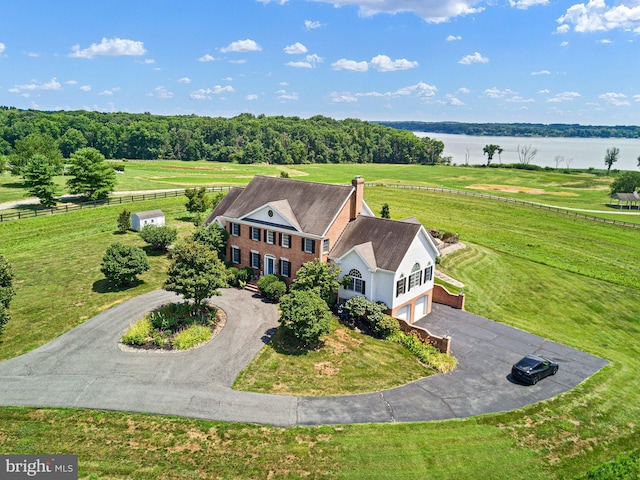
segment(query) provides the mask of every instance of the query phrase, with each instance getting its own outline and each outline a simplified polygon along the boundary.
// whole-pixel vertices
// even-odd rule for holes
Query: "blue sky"
[[[88,110],[231,116],[244,112],[271,115],[350,117],[372,120],[569,123],[609,125],[640,123],[640,0],[593,0],[583,3],[537,0],[205,0],[164,1],[108,0],[100,2],[81,0],[5,0],[0,7],[0,105],[49,110]]]

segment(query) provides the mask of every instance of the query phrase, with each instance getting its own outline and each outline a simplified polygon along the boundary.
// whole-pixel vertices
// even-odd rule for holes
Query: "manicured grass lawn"
[[[277,332],[274,338],[240,374],[234,384],[234,389],[270,393],[300,395],[337,395],[380,391],[402,385],[434,373],[431,369],[423,365],[403,347],[396,343],[374,339],[342,325],[334,319],[331,325],[331,332],[324,340],[324,347],[314,350],[291,347],[291,342],[282,336],[281,331]]]
[[[570,392],[513,412],[487,415],[464,420],[428,423],[281,428],[122,413],[59,409],[0,408],[0,450],[4,453],[79,453],[81,478],[94,474],[102,478],[308,478],[561,479],[574,478],[590,467],[615,458],[619,453],[640,450],[637,428],[640,411],[640,245],[638,231],[588,222],[530,208],[465,197],[385,188],[366,188],[365,198],[374,211],[389,202],[393,219],[416,215],[428,227],[457,231],[469,248],[446,257],[441,268],[464,283],[468,310],[608,359],[612,364]],[[152,269],[141,277],[145,282],[128,291],[101,293],[99,263],[108,244],[123,237],[114,234],[119,207],[106,207],[88,211],[0,224],[0,250],[12,263],[18,274],[17,295],[12,306],[13,319],[7,326],[0,345],[0,358],[8,358],[39,345],[115,303],[158,287],[162,282],[164,257],[152,257]],[[191,227],[180,219],[184,216],[183,198],[136,204],[141,209],[163,208],[170,222],[185,232]],[[350,166],[336,169],[335,182],[347,182],[358,172],[369,180],[378,166]],[[328,175],[329,167],[312,165],[305,178],[319,180]],[[398,169],[398,181],[407,181],[400,165],[387,169],[388,178]],[[126,234],[125,240],[140,245],[136,234]]]

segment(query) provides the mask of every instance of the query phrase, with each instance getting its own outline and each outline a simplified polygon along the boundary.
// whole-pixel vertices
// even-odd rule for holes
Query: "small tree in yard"
[[[332,316],[328,308],[326,303],[314,289],[308,291],[292,291],[288,294],[281,297],[280,307],[281,315],[279,319],[280,326],[295,337],[302,345],[316,345],[319,341],[321,336],[330,332],[330,323]]]
[[[164,225],[165,226],[145,225],[140,232],[140,236],[146,243],[150,244],[152,249],[158,251],[166,251],[171,244],[177,239],[177,229],[175,228]]]
[[[218,289],[228,287],[226,267],[218,257],[217,252],[206,245],[195,242],[191,239],[177,245],[172,252],[172,261],[168,269],[168,277],[164,285],[164,289],[180,294],[187,300],[193,300],[197,309],[201,309],[203,301],[207,298],[216,295],[220,295]]]
[[[22,168],[21,172],[25,181],[25,185],[28,189],[28,193],[39,198],[42,206],[51,207],[56,205],[56,200],[55,198],[57,187],[54,181],[54,176],[60,172],[59,164],[42,154],[34,154]]]
[[[149,269],[149,263],[146,255],[143,250],[135,246],[125,245],[121,243],[114,243],[107,249],[102,262],[101,271],[110,282],[115,286],[119,288],[134,283],[138,274],[142,274]]]
[[[269,274],[261,277],[257,284],[257,286],[263,296],[273,302],[278,302],[285,293],[286,291],[286,283],[279,277],[273,274]]]
[[[211,203],[207,195],[206,188],[202,187],[198,188],[187,188],[185,191],[185,196],[187,197],[187,201],[185,205],[188,212],[192,213],[197,217],[201,216],[197,214],[200,214],[206,211],[210,208]]]
[[[323,262],[315,258],[312,262],[308,262],[302,265],[300,269],[296,272],[296,278],[290,286],[290,290],[309,290],[316,289],[326,303],[330,308],[335,302],[335,291],[344,283],[338,277],[341,271],[337,265]]]
[[[125,209],[119,215],[117,220],[118,230],[121,233],[126,233],[131,227],[131,212]]]
[[[390,219],[390,211],[388,203],[384,203],[381,208],[381,218]]]
[[[8,309],[15,294],[15,291],[13,287],[13,283],[14,273],[11,264],[0,254],[0,334],[4,326],[10,319],[11,317]]]
[[[621,193],[631,193],[637,190],[640,186],[640,172],[627,172],[617,177],[611,184],[610,189],[610,194]]]

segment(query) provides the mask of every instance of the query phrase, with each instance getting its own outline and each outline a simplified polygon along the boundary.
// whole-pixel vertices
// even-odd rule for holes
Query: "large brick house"
[[[226,260],[239,267],[250,266],[259,275],[274,273],[283,276],[289,284],[303,263],[316,259],[333,262],[340,267],[343,275],[349,275],[351,279],[347,288],[340,288],[337,295],[342,299],[347,299],[354,295],[363,295],[371,300],[384,302],[392,315],[412,323],[431,311],[434,268],[438,251],[433,239],[419,222],[414,218],[399,221],[377,218],[363,199],[364,179],[355,176],[351,185],[334,185],[256,175],[247,187],[233,187],[206,220],[207,225],[215,221],[229,232]]]

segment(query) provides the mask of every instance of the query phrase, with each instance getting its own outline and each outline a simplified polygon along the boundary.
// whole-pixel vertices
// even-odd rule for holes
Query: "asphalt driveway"
[[[26,354],[0,363],[0,405],[71,407],[142,412],[239,422],[250,422],[278,425],[423,421],[465,417],[485,413],[509,410],[552,397],[574,387],[606,365],[606,361],[576,350],[468,313],[437,305],[428,319],[428,328],[435,333],[449,333],[452,337],[452,353],[459,359],[459,367],[451,374],[428,377],[404,386],[382,392],[335,397],[299,397],[240,392],[230,388],[237,375],[267,342],[277,326],[277,308],[247,291],[228,289],[212,301],[228,313],[227,323],[218,336],[204,346],[187,352],[167,353],[122,351],[117,343],[128,326],[159,305],[176,299],[175,294],[157,290],[128,301],[102,313],[45,345]],[[511,383],[508,373],[512,364],[525,354],[534,352],[547,355],[560,363],[560,372],[532,387]]]

